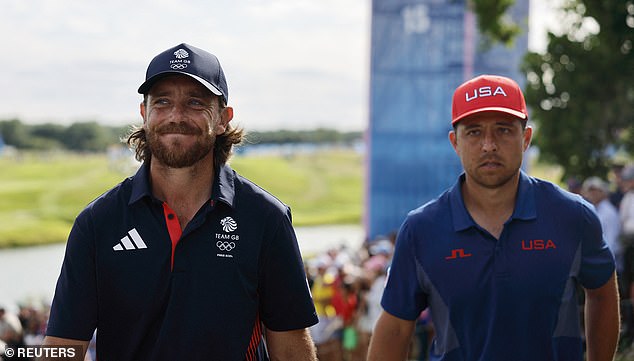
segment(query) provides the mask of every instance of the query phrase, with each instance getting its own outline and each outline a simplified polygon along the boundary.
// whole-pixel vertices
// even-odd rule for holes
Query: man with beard
[[[181,44],[157,55],[148,66],[146,80],[138,89],[144,98],[139,108],[144,124],[127,138],[142,165],[137,173],[95,200],[77,218],[69,237],[64,261],[54,297],[45,345],[79,345],[85,350],[96,328],[97,359],[102,360],[284,360],[316,360],[314,347],[307,328],[317,321],[288,207],[265,191],[232,170],[227,163],[234,145],[241,142],[244,131],[232,127],[233,109],[227,105],[228,91],[223,71],[215,55],[187,44]]]
[[[579,196],[568,192],[551,183],[528,176],[520,169],[524,153],[530,145],[532,129],[526,126],[528,115],[523,95],[518,85],[506,77],[483,75],[466,82],[457,88],[453,97],[450,142],[462,163],[464,171],[454,186],[435,199],[408,214],[399,232],[392,264],[381,302],[384,310],[376,324],[369,352],[369,361],[405,360],[416,319],[424,308],[429,307],[436,332],[430,355],[431,360],[461,361],[584,360],[584,347],[578,307],[580,289],[585,289],[585,339],[587,361],[613,360],[619,331],[618,299],[613,256],[603,240],[600,222],[592,206]]]

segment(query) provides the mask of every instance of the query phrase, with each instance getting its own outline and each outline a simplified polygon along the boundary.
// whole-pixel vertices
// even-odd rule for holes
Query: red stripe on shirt
[[[250,342],[246,352],[245,361],[258,361],[257,356],[257,350],[262,340],[262,328],[261,323],[259,319],[259,313],[256,317]]]
[[[171,268],[173,271],[175,248],[179,241],[182,234],[182,230],[176,213],[172,210],[166,202],[163,202],[163,207],[165,219],[172,245],[171,250]]]

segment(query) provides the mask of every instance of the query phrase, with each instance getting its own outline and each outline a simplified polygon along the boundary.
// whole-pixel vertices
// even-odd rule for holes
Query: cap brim
[[[468,112],[464,113],[452,120],[452,125],[454,125],[461,120],[472,115],[485,112],[495,112],[509,114],[514,116],[520,119],[525,120],[527,119],[527,115],[524,113],[513,109],[501,107],[486,107],[484,108],[480,108],[472,110]]]
[[[218,96],[224,96],[221,91],[214,86],[210,83],[198,76],[184,72],[176,71],[165,71],[156,74],[150,78],[145,81],[138,89],[138,94],[147,94],[156,81],[168,75],[173,74],[179,74],[186,75],[196,80],[203,85],[208,89],[214,94]]]

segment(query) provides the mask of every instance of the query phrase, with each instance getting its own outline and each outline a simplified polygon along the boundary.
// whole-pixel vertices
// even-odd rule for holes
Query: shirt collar
[[[147,196],[152,197],[149,179],[149,162],[143,162],[141,166],[136,173],[132,178],[132,190],[128,204],[130,205],[134,203]]]
[[[227,164],[223,164],[217,169],[212,190],[212,199],[220,201],[224,203],[233,208],[234,207],[235,191],[235,179],[236,175],[233,169]]]
[[[235,190],[235,173],[229,165],[225,164],[216,169],[214,181],[212,187],[212,194],[211,199],[223,202],[232,208],[234,206]],[[149,162],[144,162],[132,178],[132,191],[129,201],[129,205],[134,203],[145,197],[153,197],[151,190],[149,178]]]
[[[534,180],[522,171],[520,171],[518,190],[515,206],[511,219],[515,219],[528,220],[536,218],[535,195],[535,191],[533,186]],[[454,230],[461,231],[476,225],[467,210],[463,199],[461,186],[465,179],[465,175],[463,172],[449,191],[448,195],[452,214]]]

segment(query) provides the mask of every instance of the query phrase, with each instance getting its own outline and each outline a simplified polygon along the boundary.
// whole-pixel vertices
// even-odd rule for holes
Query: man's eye
[[[207,105],[201,100],[195,99],[193,99],[189,101],[190,106],[197,107],[207,107]]]

